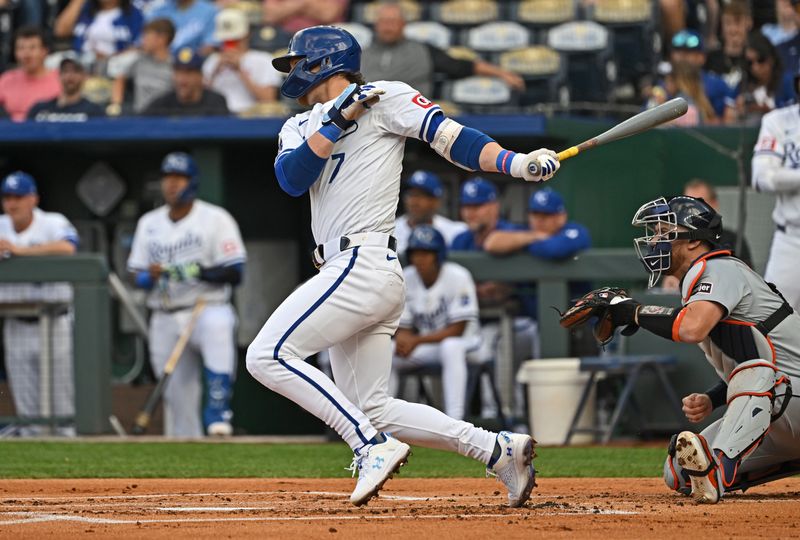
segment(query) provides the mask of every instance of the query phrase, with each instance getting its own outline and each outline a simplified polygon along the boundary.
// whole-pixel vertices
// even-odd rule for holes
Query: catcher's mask
[[[668,198],[662,197],[646,203],[637,210],[632,221],[632,225],[645,228],[646,235],[633,239],[637,255],[649,273],[648,287],[652,287],[658,282],[662,273],[670,269],[672,244],[676,240],[702,240],[708,242],[713,247],[717,247],[721,235],[722,227],[721,216],[702,199],[684,196],[677,196]]]

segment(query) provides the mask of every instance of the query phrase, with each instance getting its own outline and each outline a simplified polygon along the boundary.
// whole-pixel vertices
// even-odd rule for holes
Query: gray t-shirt
[[[126,76],[133,80],[133,108],[138,113],[142,112],[147,105],[156,97],[170,91],[173,87],[173,70],[169,60],[163,61],[158,60],[142,53],[130,67]]]
[[[434,67],[428,45],[410,40],[404,40],[398,43],[387,45],[379,43],[374,43],[363,52],[361,70],[365,80],[372,81],[380,80],[401,81],[416,89],[424,95],[431,96],[433,88],[433,75]]]
[[[692,266],[682,281],[682,299],[684,306],[696,301],[714,301],[726,310],[726,316],[699,345],[720,376],[726,380],[738,363],[753,359],[763,359],[775,363],[780,371],[795,378],[800,377],[800,316],[795,312],[788,316],[765,337],[755,326],[766,319],[782,306],[783,301],[769,286],[763,278],[738,259],[728,256],[717,256],[699,260]]]

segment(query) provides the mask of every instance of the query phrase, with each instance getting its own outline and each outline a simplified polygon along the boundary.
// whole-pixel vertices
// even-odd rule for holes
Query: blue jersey
[[[451,249],[457,251],[483,251],[483,247],[476,244],[474,231],[466,230],[455,237],[450,248]],[[495,230],[504,231],[522,231],[527,229],[524,226],[503,220],[499,220],[496,226]]]
[[[558,260],[571,257],[577,253],[590,247],[591,243],[591,239],[587,228],[581,224],[573,222],[568,222],[562,229],[552,236],[546,239],[533,242],[529,245],[527,249],[530,254],[537,257],[548,259]]]
[[[196,50],[204,46],[211,46],[216,44],[213,35],[217,9],[214,4],[205,0],[195,0],[187,9],[181,9],[175,0],[166,0],[161,4],[153,6],[151,11],[147,14],[147,19],[166,18],[172,21],[176,29],[176,34],[170,46],[173,53],[185,47],[191,48]]]

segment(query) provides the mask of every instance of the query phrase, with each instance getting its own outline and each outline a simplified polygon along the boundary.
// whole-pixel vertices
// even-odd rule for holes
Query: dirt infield
[[[800,537],[797,515],[800,508],[800,477],[783,480],[729,497],[717,506],[697,506],[686,498],[667,492],[658,479],[543,479],[526,507],[512,510],[503,506],[505,494],[500,483],[489,479],[394,479],[387,486],[380,497],[362,509],[351,506],[347,500],[353,484],[349,479],[310,480],[306,479],[96,480],[3,480],[0,484],[0,538],[60,538],[77,535],[122,538],[156,538],[309,537],[378,537],[485,538],[499,530],[505,539],[537,536],[633,538],[670,538],[703,528],[705,537]]]

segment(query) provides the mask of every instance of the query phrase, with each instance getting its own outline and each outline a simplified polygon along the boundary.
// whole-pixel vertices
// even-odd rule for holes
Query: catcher
[[[721,217],[701,199],[681,196],[647,202],[635,214],[632,225],[645,228],[645,236],[634,239],[637,254],[649,273],[649,287],[656,285],[662,273],[681,279],[682,309],[640,304],[621,289],[608,287],[586,294],[561,316],[561,325],[569,329],[595,319],[594,335],[602,345],[610,341],[619,327],[626,336],[642,328],[669,340],[698,344],[720,377],[720,382],[704,393],[694,393],[683,398],[683,409],[690,423],[702,422],[715,408],[728,405],[723,417],[698,434],[687,430],[671,437],[663,478],[669,488],[693,497],[699,503],[717,503],[723,494],[800,473],[800,399],[792,399],[791,388],[800,389],[800,316],[794,312],[776,288],[717,244],[721,231]]]

